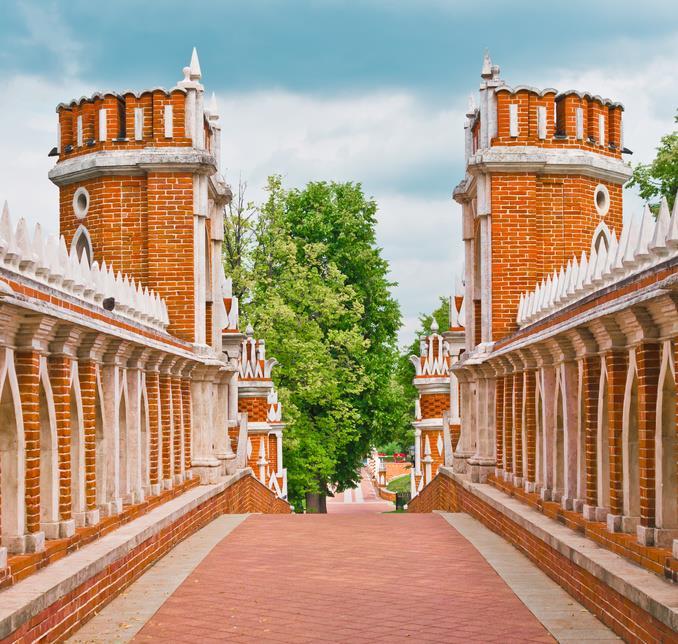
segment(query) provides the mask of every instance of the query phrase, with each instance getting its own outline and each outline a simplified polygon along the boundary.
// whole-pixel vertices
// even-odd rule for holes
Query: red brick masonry
[[[440,510],[467,513],[480,521],[487,527],[507,540],[610,628],[626,641],[637,642],[677,642],[676,634],[666,625],[655,618],[642,608],[629,600],[547,543],[527,530],[459,484],[443,471],[409,504],[409,512],[425,513]]]
[[[201,528],[221,514],[254,512],[275,513],[290,513],[289,505],[280,499],[252,476],[245,475],[221,492],[184,514],[151,537],[130,550],[125,555],[82,583],[78,587],[44,609],[1,640],[3,644],[7,642],[46,642],[61,641],[67,637],[121,592],[178,543]]]

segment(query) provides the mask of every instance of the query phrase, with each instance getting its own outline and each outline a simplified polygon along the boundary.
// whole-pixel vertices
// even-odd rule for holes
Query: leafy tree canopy
[[[661,138],[660,144],[657,148],[657,154],[654,160],[649,164],[638,164],[634,167],[633,174],[628,186],[637,186],[641,197],[650,203],[656,209],[661,198],[665,196],[671,209],[678,190],[678,129],[670,133]],[[678,112],[674,119],[678,124]]]
[[[357,483],[359,465],[371,446],[387,440],[404,417],[407,405],[398,379],[394,376],[398,362],[397,333],[401,323],[399,308],[389,289],[388,266],[375,242],[376,202],[365,197],[359,184],[314,182],[299,190],[285,190],[279,177],[271,177],[268,186],[268,199],[257,214],[253,244],[241,266],[250,266],[241,283],[249,285],[244,315],[267,344],[268,350],[281,364],[274,372],[287,424],[284,446],[290,500],[297,506],[307,492],[325,493],[329,486],[348,487]]]

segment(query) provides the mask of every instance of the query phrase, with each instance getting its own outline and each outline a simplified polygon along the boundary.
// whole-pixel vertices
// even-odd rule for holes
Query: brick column
[[[526,445],[527,467],[527,482],[526,489],[529,491],[534,491],[536,472],[536,372],[532,370],[525,371],[525,425]]]
[[[20,393],[25,443],[25,487],[26,531],[35,537],[26,541],[26,550],[35,551],[44,549],[44,534],[40,532],[40,419],[39,415],[40,359],[40,354],[32,350],[21,350],[16,353],[15,361],[18,385]]]
[[[160,401],[161,405],[162,445],[162,465],[163,487],[170,488],[172,484],[172,461],[171,457],[172,441],[172,420],[171,397],[171,380],[170,375],[163,372],[160,376]]]
[[[71,397],[71,386],[70,379],[72,364],[71,356],[61,355],[55,355],[48,358],[48,369],[55,409],[59,476],[59,501],[60,537],[71,537],[75,532],[75,523],[73,515],[72,479],[78,475],[73,472],[73,467],[78,467],[83,464],[72,462],[72,455]]]
[[[181,380],[181,397],[183,416],[184,438],[184,462],[186,470],[190,470],[192,466],[191,461],[192,435],[191,392],[191,381],[188,377]]]
[[[173,446],[174,460],[173,473],[176,483],[180,483],[182,478],[183,470],[183,453],[184,447],[182,443],[182,438],[184,431],[182,412],[181,378],[177,377],[171,377],[171,387],[173,418]]]
[[[514,470],[513,465],[514,460],[513,449],[513,374],[504,377],[504,464],[505,474],[513,474]]]
[[[586,471],[586,496],[584,510],[585,517],[589,520],[596,520],[595,509],[597,505],[597,446],[598,398],[598,393],[600,382],[600,356],[594,355],[585,357],[583,361],[584,371],[583,393],[584,401],[584,420],[586,455],[585,459]]]
[[[503,439],[504,429],[504,398],[505,376],[498,376],[496,382],[495,413],[496,424],[495,439],[495,445],[496,469],[497,474],[503,471],[504,445]]]
[[[646,545],[651,545],[653,541],[655,520],[655,450],[656,410],[659,374],[660,370],[660,344],[647,342],[638,346],[636,353],[638,380],[638,422],[640,481],[640,525],[638,529],[639,540]]]
[[[627,350],[614,349],[606,357],[607,374],[608,378],[607,387],[607,394],[609,439],[609,469],[610,477],[609,484],[610,514],[620,516],[616,529],[621,529],[621,516],[623,512],[623,478],[622,455],[622,426],[627,367]]]
[[[148,404],[149,440],[149,476],[151,488],[151,494],[158,494],[161,488],[162,472],[162,463],[160,459],[161,422],[160,409],[160,374],[156,371],[146,371],[146,384]]]
[[[96,444],[96,405],[97,387],[96,374],[97,370],[96,363],[88,360],[78,362],[78,372],[83,412],[84,452],[85,466],[85,495],[87,515],[86,520],[88,524],[97,524],[99,519],[99,511],[97,507]]]
[[[523,438],[522,436],[523,428],[522,424],[523,420],[522,416],[523,404],[523,383],[524,377],[523,372],[513,374],[513,385],[514,399],[513,403],[514,415],[514,426],[513,430],[515,435],[514,478],[515,485],[522,485],[523,473]]]

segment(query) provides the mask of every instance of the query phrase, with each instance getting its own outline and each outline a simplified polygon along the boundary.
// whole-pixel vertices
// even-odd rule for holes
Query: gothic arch
[[[638,407],[638,381],[635,351],[631,350],[629,354],[629,359],[625,389],[622,422],[622,478],[623,500],[623,514],[627,517],[640,517],[640,481],[639,458]]]
[[[609,508],[610,498],[609,484],[610,474],[609,435],[608,408],[608,381],[606,360],[602,356],[598,394],[598,407],[596,448],[597,464],[597,506],[603,508]]]
[[[564,387],[562,367],[558,367],[556,372],[556,376],[554,398],[555,403],[554,418],[553,451],[553,486],[554,500],[558,500],[564,494],[565,488],[564,484],[565,480],[565,428],[564,423],[565,419],[564,398],[563,391]]]
[[[40,359],[39,412],[40,434],[40,520],[41,524],[56,524],[59,520],[59,479],[58,444],[55,409],[52,389],[48,374],[46,359],[43,355]],[[58,526],[51,525],[47,531],[47,536],[53,538],[58,537]]]
[[[81,224],[76,231],[71,242],[71,249],[76,251],[78,259],[81,259],[83,253],[85,253],[88,263],[91,264],[94,258],[93,255],[93,248],[90,235],[86,227]]]
[[[656,526],[663,529],[678,529],[678,438],[676,432],[676,404],[675,365],[673,361],[673,348],[671,342],[667,340],[663,347],[658,389],[657,410],[656,417],[657,421],[655,439],[656,477]]]
[[[609,228],[605,222],[601,221],[596,228],[592,236],[592,240],[590,253],[595,249],[596,253],[600,253],[601,243],[606,248],[604,249],[609,250],[611,244],[612,234]]]
[[[23,427],[23,419],[18,384],[14,367],[14,355],[12,349],[3,349],[0,367],[0,531],[2,537],[2,544],[8,546],[10,552],[14,550],[11,541],[25,534],[25,443]]]
[[[71,479],[71,502],[72,512],[78,525],[84,525],[84,518],[83,514],[86,510],[85,459],[84,414],[79,380],[77,360],[73,360],[71,365],[70,384],[70,422],[71,436],[70,457]]]

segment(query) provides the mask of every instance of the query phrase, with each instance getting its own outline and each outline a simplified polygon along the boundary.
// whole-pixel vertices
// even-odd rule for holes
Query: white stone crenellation
[[[600,289],[628,278],[668,259],[678,256],[678,197],[671,215],[666,199],[662,198],[656,220],[649,207],[645,207],[641,217],[635,217],[624,226],[618,239],[614,230],[610,234],[606,244],[601,242],[597,251],[594,243],[588,256],[584,250],[579,260],[575,256],[563,267],[551,274],[532,291],[521,294],[517,315],[518,327],[524,327],[552,314]]]
[[[100,266],[96,260],[90,265],[84,251],[79,258],[75,248],[68,250],[64,236],[49,235],[44,239],[41,226],[38,222],[31,237],[25,218],[20,218],[14,228],[7,203],[5,203],[0,218],[0,267],[10,274],[29,279],[52,290],[103,309],[103,299],[114,297],[114,312],[121,317],[136,323],[164,332],[169,324],[167,306],[158,294],[109,266],[104,261]]]

